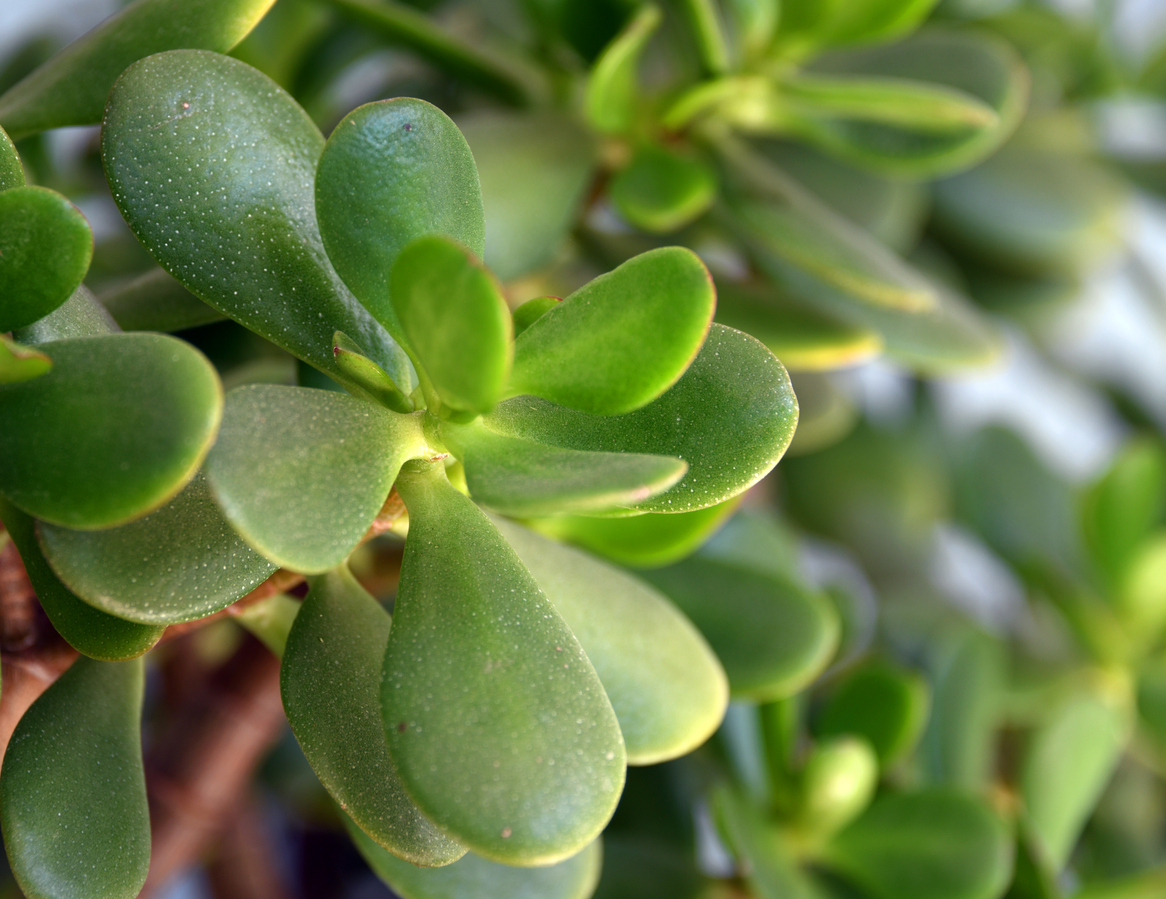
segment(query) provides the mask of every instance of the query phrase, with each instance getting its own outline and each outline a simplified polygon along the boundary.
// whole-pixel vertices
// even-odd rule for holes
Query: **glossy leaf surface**
[[[420,868],[398,858],[378,846],[346,818],[345,824],[356,847],[377,876],[403,899],[464,899],[468,897],[504,897],[508,899],[589,899],[599,878],[602,860],[601,843],[597,840],[573,856],[550,867],[520,868],[492,862],[471,853],[453,864],[439,868]]]
[[[661,395],[679,379],[698,352],[708,331],[717,300],[709,271],[692,251],[678,247],[665,247],[636,256],[609,273],[596,278],[541,316],[516,338],[510,392],[535,395],[567,407],[601,415],[618,415],[638,409]]]
[[[667,599],[642,581],[580,551],[562,545],[503,519],[492,519],[581,644],[596,671],[613,706],[625,741],[629,764],[650,765],[684,755],[701,745],[719,725],[728,702],[728,682],[720,663],[698,631]]]
[[[87,270],[93,253],[93,235],[86,220],[79,210],[62,195],[43,187],[29,186],[0,190],[0,333],[26,326],[47,315],[68,299],[79,285]]]
[[[166,503],[193,477],[217,432],[222,410],[222,393],[217,375],[205,357],[187,343],[162,335],[132,334],[63,340],[42,345],[54,364],[52,372],[27,382],[0,386],[0,417],[6,424],[0,431],[0,490],[25,511],[50,522],[76,528],[108,527],[140,517]]]
[[[366,307],[395,337],[400,333],[390,300],[390,274],[399,253],[415,238],[439,234],[457,241],[480,258],[484,251],[484,224],[480,185],[469,146],[452,121],[436,107],[420,99],[402,98],[367,104],[349,113],[333,131],[321,157],[316,177],[315,204],[326,249],[341,277]],[[392,370],[388,372],[404,387]]]
[[[382,506],[402,463],[417,454],[424,446],[418,421],[392,413],[377,405],[329,391],[271,385],[250,385],[231,391],[226,402],[222,432],[207,460],[207,476],[214,494],[230,522],[253,548],[277,565],[306,573],[321,573],[341,563],[358,543]]]
[[[102,132],[103,161],[113,196],[130,227],[159,263],[198,298],[339,380],[344,379],[333,359],[331,337],[339,329],[357,341],[401,386],[410,383],[409,365],[401,349],[350,293],[328,260],[317,226],[313,190],[316,166],[324,145],[322,134],[293,99],[265,76],[239,61],[201,51],[173,51],[144,59],[127,70],[111,92]]]
[[[131,899],[140,893],[149,867],[151,838],[141,746],[140,721],[144,688],[143,661],[101,662],[81,657],[36,700],[18,723],[6,751],[0,789],[0,819],[11,869],[28,899],[101,896],[105,899]]]
[[[424,374],[422,383],[450,408],[481,414],[489,411],[501,395],[511,367],[513,322],[497,280],[472,253],[448,238],[432,236],[419,238],[402,249],[393,264],[390,280],[393,309],[414,360]]]
[[[466,852],[425,819],[408,797],[389,756],[381,714],[380,692],[381,666],[391,626],[390,616],[354,579],[348,569],[343,567],[310,580],[311,589],[289,633],[281,665],[280,679],[283,704],[295,736],[318,777],[349,817],[377,844],[413,865],[436,866],[451,863]]]
[[[233,530],[214,501],[204,475],[200,472],[189,485],[164,507],[139,520],[111,529],[81,532],[43,523],[38,528],[42,550],[60,579],[76,594],[97,608],[121,618],[146,624],[173,624],[205,617],[247,594],[274,572],[276,566],[252,551]]]
[[[926,725],[930,703],[930,693],[925,681],[915,673],[887,664],[875,663],[854,671],[841,684],[822,708],[814,729],[818,736],[839,736],[851,734],[865,737],[874,749],[881,765],[885,768],[906,757],[914,748]]]
[[[0,516],[20,555],[41,606],[54,627],[68,643],[80,652],[93,658],[111,661],[119,661],[139,656],[151,648],[162,635],[163,627],[138,624],[108,615],[80,599],[61,583],[42,554],[37,542],[34,520],[0,496]]]
[[[518,397],[503,403],[483,422],[498,433],[567,448],[613,452],[638,452],[679,457],[689,464],[689,472],[674,488],[635,506],[642,511],[684,512],[720,503],[740,493],[770,471],[784,452],[796,425],[797,405],[784,368],[761,343],[745,334],[714,324],[696,359],[671,389],[650,404],[620,417],[601,416],[568,409],[537,398]]]
[[[5,131],[0,127],[0,191],[22,186],[25,184],[25,177],[20,158],[11,140]]]
[[[646,145],[637,151],[630,164],[613,179],[610,188],[611,199],[619,212],[632,224],[647,231],[664,233],[676,230],[696,219],[712,205],[717,191],[717,181],[712,171],[701,162],[654,145]]]
[[[82,283],[67,301],[44,318],[27,327],[15,330],[14,337],[18,342],[33,346],[70,338],[99,336],[118,332],[118,325],[108,312]]]
[[[767,701],[790,696],[805,687],[825,669],[837,647],[839,632],[838,616],[826,599],[791,582],[712,559],[692,558],[673,566],[644,572],[642,576],[663,591],[689,617],[707,639],[725,668],[734,697]]]
[[[32,379],[47,373],[52,367],[51,359],[43,353],[33,348],[22,346],[0,335],[0,384],[9,384]]]
[[[382,681],[383,714],[391,753],[409,794],[428,817],[473,851],[493,860],[522,865],[547,864],[574,855],[595,838],[613,812],[623,786],[626,756],[616,717],[595,672],[575,637],[484,513],[449,485],[442,470],[403,472],[396,485],[409,511],[410,525]]]
[[[120,328],[127,331],[140,330],[174,332],[223,320],[224,314],[201,301],[187,290],[162,268],[156,268],[102,293],[100,301],[114,318]]]
[[[660,9],[652,4],[644,4],[622,31],[605,49],[596,62],[588,78],[584,103],[587,117],[592,126],[602,133],[617,133],[628,130],[633,124],[637,94],[637,77],[639,62],[650,39],[662,20]]]

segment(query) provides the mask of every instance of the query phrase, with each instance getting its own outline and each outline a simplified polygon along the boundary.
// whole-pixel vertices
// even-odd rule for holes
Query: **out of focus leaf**
[[[22,186],[25,184],[25,177],[20,158],[11,140],[4,130],[0,127],[0,191]]]
[[[647,231],[663,233],[677,230],[693,221],[710,208],[716,196],[717,184],[714,173],[698,160],[649,144],[639,148],[628,165],[610,183],[610,197],[617,210],[632,224]]]
[[[804,0],[798,3],[782,5],[779,41],[807,50],[816,46],[887,41],[910,32],[924,19],[936,4],[936,0]]]
[[[156,268],[127,282],[102,293],[99,299],[122,330],[130,331],[134,330],[173,332],[223,320],[227,316],[198,299],[163,269]]]
[[[722,786],[713,795],[714,810],[735,852],[742,861],[747,880],[759,899],[814,899],[816,894],[806,876],[800,871],[788,847],[783,844],[776,828],[764,819],[758,810],[752,806],[749,800],[732,788]]]
[[[588,79],[584,103],[587,117],[591,125],[602,133],[619,133],[630,129],[633,123],[637,93],[637,75],[640,59],[650,39],[662,20],[660,8],[648,2],[641,7],[620,33],[605,49],[594,65]]]
[[[930,692],[926,682],[919,676],[905,669],[878,661],[851,672],[831,695],[817,717],[814,728],[815,734],[824,737],[851,734],[865,737],[874,749],[882,767],[887,768],[907,757],[914,749],[926,726],[930,705]]]
[[[818,839],[831,836],[863,812],[870,802],[878,785],[879,769],[878,760],[869,743],[861,737],[845,736],[822,741],[812,748],[801,771],[797,818],[802,828]]]
[[[82,283],[68,300],[50,314],[27,327],[15,330],[13,337],[20,343],[36,346],[54,341],[70,338],[99,336],[116,332],[119,327],[103,306]]]
[[[1130,563],[1141,543],[1162,520],[1166,509],[1166,453],[1155,439],[1134,440],[1124,448],[1107,473],[1087,494],[1082,511],[1082,530],[1095,561],[1110,582],[1116,582]]]
[[[35,378],[47,373],[52,367],[51,359],[43,353],[32,348],[23,346],[0,336],[0,385],[14,383]]]

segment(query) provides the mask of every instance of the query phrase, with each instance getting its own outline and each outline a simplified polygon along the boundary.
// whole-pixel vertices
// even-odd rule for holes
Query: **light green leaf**
[[[400,416],[371,403],[329,391],[274,385],[249,385],[232,390],[226,401],[221,434],[207,460],[206,472],[214,495],[233,526],[254,549],[279,566],[306,573],[322,573],[344,561],[372,523],[383,504],[403,462],[426,451],[418,418]]]
[[[620,33],[604,50],[593,66],[587,81],[584,106],[587,119],[596,130],[606,133],[620,133],[630,130],[634,123],[638,90],[637,73],[640,59],[649,41],[663,19],[660,9],[652,3],[645,3]]]
[[[414,404],[400,389],[383,369],[365,355],[364,350],[342,332],[338,331],[333,336],[333,351],[338,366],[344,371],[354,392],[359,387],[359,393],[391,410],[404,414],[414,411]]]
[[[613,706],[624,737],[629,765],[651,765],[684,755],[704,743],[720,724],[728,702],[728,682],[720,663],[698,631],[668,600],[642,581],[577,550],[568,548],[508,521],[491,516],[494,522],[581,644],[596,671]]]
[[[717,181],[714,173],[700,161],[651,144],[638,149],[628,167],[619,172],[610,184],[610,198],[620,214],[632,224],[647,231],[663,233],[677,230],[692,222],[709,209],[716,197]]]
[[[711,277],[702,262],[692,251],[679,247],[664,247],[633,257],[611,272],[594,279],[538,318],[515,340],[513,369],[509,389],[512,394],[533,394],[574,409],[601,415],[618,415],[636,410],[660,396],[676,383],[697,354],[707,335],[717,300]]]
[[[543,315],[561,302],[561,298],[553,296],[545,296],[528,300],[514,310],[513,315],[514,333],[516,337],[528,328]]]
[[[5,131],[0,127],[0,191],[23,186],[25,182],[25,176],[20,158],[11,140]]]
[[[174,332],[223,320],[227,316],[199,300],[162,268],[155,268],[129,281],[118,285],[102,293],[99,300],[112,316],[120,328],[127,331],[151,331]]]
[[[63,340],[41,345],[54,364],[50,374],[17,384],[0,385],[0,481],[0,491],[24,511],[56,524],[81,529],[111,527],[145,515],[173,498],[195,474],[217,432],[222,411],[222,391],[216,372],[203,355],[179,339],[155,334],[114,335]]]
[[[376,319],[399,340],[403,338],[390,295],[390,274],[401,251],[416,238],[435,234],[454,239],[480,258],[484,250],[484,221],[480,186],[470,148],[452,121],[436,107],[422,100],[400,98],[367,104],[348,114],[334,129],[321,156],[316,177],[315,204],[325,248],[344,281]],[[390,368],[389,372],[402,388],[406,384]],[[364,345],[358,334],[344,330]]]
[[[433,236],[418,238],[402,249],[394,262],[390,278],[392,306],[434,413],[443,405],[477,414],[488,412],[502,394],[511,368],[513,327],[512,318],[496,279],[471,252],[447,237]]]
[[[62,339],[99,336],[117,332],[119,328],[104,306],[96,300],[91,292],[82,283],[69,299],[50,314],[25,328],[17,329],[13,336],[18,342],[32,346],[37,346]]]
[[[301,608],[301,601],[282,593],[273,595],[235,610],[232,619],[263,643],[273,655],[282,659],[291,627]]]
[[[1166,452],[1158,441],[1149,439],[1135,439],[1127,445],[1101,480],[1090,489],[1085,498],[1082,511],[1082,527],[1087,544],[1096,563],[1111,583],[1116,582],[1127,568],[1141,543],[1161,523],[1166,512]]]
[[[165,506],[142,519],[115,528],[81,532],[43,523],[38,530],[42,550],[60,580],[86,602],[114,616],[145,624],[166,625],[195,620],[216,612],[250,592],[274,572],[276,566],[252,551],[232,529],[213,500],[204,475],[200,472],[178,496]]]
[[[380,689],[381,665],[389,637],[391,621],[389,614],[357,583],[345,566],[310,580],[310,590],[288,636],[280,670],[281,694],[289,723],[309,763],[333,798],[373,841],[413,865],[434,866],[449,864],[465,854],[465,849],[441,833],[410,801],[390,758],[381,716]]]
[[[1102,883],[1091,883],[1083,886],[1081,890],[1073,894],[1075,899],[1158,899],[1166,888],[1166,868],[1159,866],[1150,870],[1129,876],[1116,878]]]
[[[781,18],[781,0],[729,0],[728,7],[731,18],[735,24],[739,42],[747,63],[765,54],[772,42]]]
[[[936,0],[804,0],[793,4],[783,4],[779,41],[807,50],[824,45],[889,41],[910,32],[924,19],[936,4]]]
[[[727,839],[737,856],[742,860],[748,883],[759,899],[817,899],[817,893],[797,865],[789,848],[785,846],[773,823],[767,821],[748,799],[733,788],[721,786],[714,793],[712,799],[713,808]]]
[[[86,220],[79,210],[62,195],[43,187],[29,186],[0,190],[0,332],[25,327],[51,313],[69,298],[80,284],[89,266],[93,251],[93,235]]]
[[[338,380],[344,379],[333,358],[331,337],[339,329],[357,341],[400,385],[411,385],[408,361],[398,346],[350,293],[328,261],[316,222],[313,182],[324,143],[319,131],[295,101],[261,73],[238,61],[202,51],[173,51],[144,59],[127,69],[111,92],[102,132],[102,153],[112,193],[129,226],[160,264],[200,299]]]
[[[378,846],[346,817],[345,825],[358,851],[380,879],[404,899],[465,899],[469,897],[504,897],[508,899],[589,899],[599,878],[602,862],[601,844],[598,839],[570,858],[548,867],[520,868],[496,863],[470,853],[456,863],[440,868],[421,868],[400,859]]]
[[[708,75],[719,75],[724,73],[730,68],[730,54],[720,15],[719,5],[713,0],[682,0],[680,6],[688,22],[689,29],[695,41],[703,70]]]
[[[382,681],[383,714],[391,753],[408,792],[427,817],[479,855],[509,864],[544,865],[570,857],[594,840],[614,810],[624,783],[626,755],[615,714],[584,651],[512,550],[479,508],[449,485],[440,467],[424,471],[403,471],[396,485],[409,511],[410,525]]]
[[[134,899],[142,889],[149,866],[151,841],[141,743],[140,722],[144,688],[143,661],[101,662],[81,657],[37,699],[19,721],[6,751],[0,789],[0,821],[12,872],[27,899],[58,899],[62,897],[101,897],[105,899]]]
[[[111,661],[119,661],[139,656],[151,648],[162,635],[164,627],[142,625],[111,616],[87,604],[72,593],[60,582],[42,554],[37,542],[34,520],[0,496],[0,517],[18,550],[40,604],[53,626],[69,644],[82,653],[93,658]]]
[[[869,743],[861,737],[843,736],[816,743],[810,751],[801,772],[796,817],[802,831],[817,839],[831,836],[848,824],[868,806],[878,786],[879,774],[878,760]]]
[[[908,757],[915,748],[926,725],[930,709],[930,690],[925,680],[917,674],[889,663],[874,662],[852,671],[832,693],[815,720],[814,733],[820,737],[856,735],[866,738],[876,752],[880,765],[885,769]]]
[[[47,373],[52,367],[51,359],[43,353],[31,348],[20,345],[0,335],[0,384],[9,384],[32,379]]]
[[[667,595],[691,619],[711,645],[727,671],[733,697],[770,701],[795,694],[814,680],[830,662],[838,643],[839,625],[837,614],[827,599],[792,582],[713,559],[694,557],[670,567],[642,572],[644,578]]]
[[[635,452],[679,457],[689,464],[689,472],[677,485],[658,496],[635,505],[640,511],[685,512],[720,503],[744,491],[776,466],[791,438],[797,415],[796,399],[783,366],[762,344],[747,335],[714,323],[697,357],[671,389],[646,406],[620,417],[602,416],[565,408],[534,397],[518,397],[503,403],[483,421],[488,428],[500,434],[573,449],[612,452]]]

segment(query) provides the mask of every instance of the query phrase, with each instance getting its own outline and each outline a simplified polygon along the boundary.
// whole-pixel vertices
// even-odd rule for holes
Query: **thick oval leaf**
[[[739,494],[773,469],[787,447],[797,422],[797,405],[787,374],[779,361],[755,338],[714,323],[698,355],[674,386],[648,405],[619,417],[588,414],[532,397],[518,397],[504,402],[484,421],[487,427],[501,434],[574,449],[613,452],[636,452],[679,457],[689,464],[688,474],[673,488],[636,506],[641,511],[685,512],[719,503]]]
[[[148,650],[161,638],[164,628],[133,623],[107,614],[82,601],[61,583],[42,554],[37,542],[34,520],[0,496],[0,516],[21,557],[38,600],[53,626],[70,645],[85,655],[101,660],[118,661],[138,657]]]
[[[484,251],[484,221],[480,186],[471,150],[451,119],[434,106],[422,100],[401,98],[367,104],[349,113],[333,131],[320,158],[316,180],[315,203],[325,248],[345,283],[376,318],[399,340],[401,334],[390,297],[390,274],[401,251],[416,238],[436,234],[454,239],[480,258]]]
[[[62,897],[101,897],[105,899],[132,899],[140,894],[150,862],[150,828],[141,745],[140,722],[144,688],[143,661],[101,662],[81,657],[34,702],[18,723],[6,751],[0,785],[0,821],[12,872],[28,899],[58,899]]]
[[[20,158],[11,140],[5,131],[0,127],[0,191],[22,186],[25,184],[25,176]]]
[[[470,493],[476,502],[500,512],[517,517],[606,511],[629,506],[667,490],[681,479],[687,470],[687,464],[676,458],[635,453],[611,453],[582,451],[550,446],[522,439],[499,436],[480,426],[459,428],[447,426],[443,429],[447,445],[458,447]]]
[[[82,284],[65,303],[48,315],[29,326],[15,331],[14,336],[19,343],[36,346],[54,341],[70,338],[99,336],[118,332],[119,328],[108,312],[86,287]]]
[[[799,824],[807,832],[819,838],[831,836],[848,824],[868,806],[878,786],[879,774],[878,761],[869,743],[861,737],[847,736],[819,742],[812,747],[801,772],[797,814]]]
[[[907,757],[915,748],[927,723],[930,706],[930,691],[926,682],[919,676],[907,670],[885,663],[873,663],[850,673],[829,698],[815,721],[814,733],[821,737],[856,735],[864,737],[873,747],[881,765],[886,768]]]
[[[952,791],[937,789],[905,794],[887,793],[877,799],[867,812],[835,838],[826,850],[826,861],[876,899],[996,899],[1004,893],[1012,874],[1012,841],[1006,826],[983,801]]]
[[[692,558],[673,566],[644,572],[641,576],[664,592],[691,619],[712,646],[726,670],[733,697],[770,701],[793,695],[813,681],[828,665],[838,644],[839,626],[837,614],[828,600],[789,581],[713,559]]]
[[[200,472],[178,496],[165,506],[142,519],[115,528],[81,532],[43,523],[38,530],[41,548],[59,578],[77,595],[97,608],[121,618],[146,624],[172,624],[199,619],[223,608],[251,591],[275,571],[277,567],[250,549],[233,530],[214,501],[204,475]]]
[[[86,220],[79,210],[63,196],[44,187],[29,186],[0,190],[0,333],[24,327],[49,314],[67,300],[80,284],[89,266],[93,251],[93,235]]]
[[[728,703],[728,682],[722,667],[700,633],[663,596],[639,580],[578,550],[568,548],[501,518],[491,518],[575,635],[597,672],[614,709],[624,737],[629,764],[648,765],[685,755],[700,745],[718,728]]]
[[[381,714],[380,691],[381,669],[391,624],[390,616],[354,579],[348,569],[343,567],[310,580],[311,588],[288,634],[280,671],[281,695],[290,725],[314,772],[348,816],[377,844],[413,865],[434,866],[449,864],[464,855],[466,850],[443,834],[424,817],[408,797],[389,756]]]
[[[1111,584],[1117,582],[1130,564],[1143,540],[1162,523],[1166,508],[1166,452],[1157,440],[1135,439],[1126,446],[1103,478],[1088,491],[1082,512],[1082,528],[1086,542],[1095,562]]]
[[[403,899],[465,899],[469,897],[517,899],[589,899],[599,878],[602,861],[601,843],[598,839],[575,855],[552,866],[532,868],[518,868],[492,862],[470,853],[456,863],[440,868],[420,868],[384,851],[346,817],[345,825],[357,849],[378,877]]]
[[[634,124],[638,89],[637,76],[640,59],[649,41],[663,19],[660,9],[653,4],[649,3],[642,6],[621,32],[604,50],[593,66],[587,81],[584,106],[587,119],[596,130],[607,133],[619,133],[629,130]]]
[[[151,54],[183,47],[225,52],[243,39],[269,9],[275,0],[201,0],[197,3],[175,3],[170,0],[137,0],[61,51],[0,97],[0,122],[10,133],[20,136],[52,128],[99,123],[109,90],[118,76],[128,65]]]
[[[9,384],[32,379],[47,373],[52,367],[51,359],[43,353],[32,348],[23,346],[0,336],[0,384]]]
[[[513,321],[497,281],[475,256],[457,243],[442,236],[428,236],[413,241],[397,254],[390,277],[392,307],[430,402],[431,411],[436,413],[442,405],[478,414],[490,411],[502,394],[511,368]]]
[[[317,227],[313,191],[316,166],[323,148],[323,136],[296,102],[263,74],[236,60],[201,51],[173,51],[144,59],[129,68],[112,89],[102,132],[102,151],[106,172],[115,200],[133,231],[164,269],[206,303],[343,382],[343,374],[334,363],[331,338],[340,329],[359,343],[400,385],[412,387],[408,362],[400,349],[346,288],[329,262]]]
[[[127,331],[141,330],[174,332],[223,320],[225,315],[204,303],[187,290],[162,268],[156,268],[102,293],[99,299],[112,316],[120,328]]]
[[[205,357],[190,345],[171,337],[149,333],[60,340],[42,346],[55,363],[51,373],[31,381],[0,386],[0,482],[0,491],[26,512],[53,523],[75,528],[111,527],[142,516],[168,502],[194,476],[217,432],[222,410],[222,393],[217,374]]]
[[[677,230],[695,220],[711,206],[717,194],[717,181],[713,172],[699,161],[651,144],[638,149],[630,164],[613,179],[610,186],[610,197],[617,210],[632,224],[647,231],[663,233]]]
[[[409,794],[426,815],[471,850],[491,860],[523,865],[549,864],[575,854],[595,838],[613,812],[624,783],[626,756],[616,717],[597,676],[581,647],[502,536],[472,502],[449,485],[443,470],[403,471],[396,484],[411,517],[382,682],[383,715],[391,753]]]
[[[379,406],[331,391],[273,385],[249,385],[232,390],[225,405],[222,431],[207,460],[207,475],[212,491],[232,525],[254,549],[279,566],[306,573],[323,573],[344,561],[372,523],[383,504],[403,462],[425,451],[418,418],[401,416]]]

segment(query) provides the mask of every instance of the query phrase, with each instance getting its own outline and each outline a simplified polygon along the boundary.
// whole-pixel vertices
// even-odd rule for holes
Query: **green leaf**
[[[646,231],[664,233],[677,230],[694,221],[711,207],[717,193],[717,181],[714,173],[700,161],[651,144],[638,148],[629,165],[611,181],[610,198],[620,214],[632,224]]]
[[[52,372],[34,380],[0,386],[0,477],[0,491],[24,511],[55,524],[82,529],[110,527],[145,515],[173,498],[194,476],[218,430],[222,409],[222,391],[216,372],[201,352],[175,338],[152,334],[114,335],[56,341],[41,346],[54,362]]]
[[[813,746],[801,771],[796,816],[801,829],[817,839],[831,836],[848,824],[867,808],[878,786],[879,772],[878,761],[869,743],[861,737],[843,736],[820,742]]]
[[[24,170],[19,156],[11,140],[5,131],[0,127],[0,191],[23,186],[25,182]]]
[[[717,301],[710,274],[693,251],[679,247],[665,247],[641,254],[583,286],[531,324],[515,341],[513,370],[509,389],[512,394],[533,394],[568,407],[601,415],[618,415],[636,410],[660,396],[677,382],[697,354],[706,337]]]
[[[403,471],[396,485],[409,510],[410,525],[382,681],[383,714],[391,753],[410,796],[428,817],[471,850],[492,860],[521,865],[551,864],[577,853],[596,837],[613,812],[624,783],[626,755],[615,714],[583,649],[504,539],[480,510],[448,484],[442,469]]]
[[[112,85],[125,68],[146,56],[168,50],[190,47],[224,53],[245,37],[269,9],[275,0],[201,0],[197,3],[175,3],[170,0],[137,0],[61,51],[0,97],[0,124],[18,137],[44,130],[66,126],[95,124],[101,121],[103,108]]]
[[[418,418],[400,416],[377,405],[329,391],[274,385],[249,385],[235,389],[227,396],[221,433],[207,460],[206,470],[211,489],[232,525],[253,548],[279,566],[306,573],[321,573],[342,563],[364,535],[382,506],[403,462],[426,451]]]
[[[733,788],[721,786],[713,794],[712,805],[726,837],[736,854],[742,859],[748,883],[759,899],[816,899],[817,893],[797,865],[789,848],[785,846],[773,823],[767,821],[748,799]]]
[[[620,417],[602,416],[565,408],[535,397],[518,397],[500,404],[483,423],[498,434],[574,449],[611,452],[635,452],[679,457],[689,464],[688,473],[674,488],[636,505],[640,511],[685,512],[720,503],[744,491],[776,466],[792,436],[797,416],[796,400],[783,366],[762,344],[747,335],[714,323],[697,357],[671,389],[646,406]]]
[[[333,335],[333,351],[338,366],[343,370],[354,390],[359,384],[359,392],[389,409],[404,414],[414,411],[413,403],[400,389],[383,369],[365,355],[363,349],[342,332],[338,331]]]
[[[0,385],[9,384],[32,379],[47,373],[52,367],[51,358],[34,349],[20,345],[0,335]]]
[[[72,593],[60,582],[42,554],[37,542],[34,521],[0,496],[0,516],[21,557],[38,600],[53,626],[69,644],[82,653],[93,658],[111,661],[119,661],[139,656],[151,648],[162,635],[164,627],[142,625],[111,616],[87,604]]]
[[[390,295],[390,274],[401,251],[416,238],[433,234],[452,238],[480,258],[484,250],[484,222],[480,185],[470,148],[455,125],[442,111],[422,100],[401,98],[365,104],[347,115],[334,129],[320,158],[316,177],[315,204],[325,247],[340,276],[375,318],[400,341],[402,334]],[[407,383],[388,370],[399,385]],[[344,328],[364,346],[366,342]]]
[[[282,658],[291,628],[301,608],[301,601],[285,594],[275,594],[266,598],[237,609],[232,616],[233,620],[262,642],[274,656]]]
[[[642,6],[614,40],[607,46],[595,63],[588,77],[584,102],[585,113],[591,126],[602,133],[622,133],[633,127],[638,96],[637,71],[641,57],[662,19],[661,10],[653,4],[647,3]]]
[[[107,178],[116,201],[130,227],[163,268],[203,301],[340,381],[344,379],[332,356],[332,334],[340,329],[358,342],[401,385],[411,385],[408,361],[399,347],[349,292],[327,258],[316,222],[313,188],[316,166],[324,147],[322,135],[295,101],[261,73],[238,61],[202,51],[175,51],[147,58],[128,68],[111,91],[102,132],[102,150]]]
[[[602,512],[629,506],[663,492],[678,482],[687,470],[686,462],[672,457],[632,453],[589,452],[556,447],[521,439],[500,436],[480,426],[453,428],[447,426],[443,431],[447,445],[460,447],[458,455],[464,465],[467,485],[474,500],[484,506],[517,517],[572,513]]]
[[[508,113],[495,110],[475,110],[456,119],[471,149],[480,179],[485,219],[485,263],[505,282],[552,261],[575,222],[577,212],[592,178],[596,162],[596,147],[592,135],[571,117],[547,111],[526,114]]]
[[[514,333],[516,337],[528,328],[543,315],[548,312],[561,302],[561,298],[553,296],[546,296],[532,299],[524,303],[514,310],[513,315]]]
[[[497,280],[470,251],[444,236],[419,237],[402,249],[393,264],[390,278],[392,305],[434,413],[443,404],[457,410],[481,414],[490,411],[502,394],[511,368],[513,322]]]
[[[391,617],[358,583],[344,566],[310,580],[310,590],[288,636],[280,671],[281,694],[289,723],[309,763],[333,798],[373,841],[413,865],[434,866],[449,864],[465,854],[465,849],[441,833],[410,801],[389,756],[381,714],[380,691],[381,665],[389,638]]]
[[[41,548],[58,577],[80,598],[111,615],[145,624],[167,625],[199,619],[219,610],[250,592],[274,572],[276,567],[250,549],[232,529],[213,500],[205,476],[200,472],[178,496],[165,506],[142,519],[115,528],[92,531],[71,530],[42,522],[38,530]]]
[[[954,791],[935,789],[910,793],[890,793],[880,796],[866,813],[836,837],[827,849],[825,861],[876,899],[996,899],[1003,894],[1012,877],[1012,841],[1005,823],[982,801]]]
[[[346,817],[345,825],[357,849],[378,877],[404,899],[465,899],[469,897],[504,897],[508,899],[589,899],[599,878],[602,862],[601,844],[598,839],[570,858],[548,867],[520,868],[496,863],[470,853],[456,863],[440,868],[421,868],[400,859],[381,848]]]
[[[35,346],[63,339],[107,335],[118,331],[117,324],[101,304],[85,286],[81,284],[69,299],[50,314],[25,328],[17,329],[13,336],[20,343]]]
[[[629,765],[651,765],[684,755],[705,742],[721,723],[728,701],[728,681],[719,662],[697,629],[663,596],[638,579],[577,550],[568,548],[508,521],[491,516],[493,521],[581,644],[596,671],[611,702],[624,737]]]
[[[823,45],[889,41],[908,33],[924,20],[936,4],[936,0],[803,0],[799,3],[783,5],[779,41],[807,49]]]
[[[1086,495],[1082,511],[1082,527],[1087,544],[1096,563],[1112,584],[1126,571],[1141,543],[1161,523],[1166,512],[1166,452],[1157,440],[1144,438],[1132,441],[1124,448],[1107,473]]]
[[[839,639],[838,615],[825,597],[809,591],[794,582],[713,559],[694,557],[669,567],[642,572],[644,578],[667,595],[690,618],[711,645],[727,671],[733,697],[770,701],[794,695],[814,680],[831,661]]]
[[[713,0],[683,0],[680,4],[696,44],[703,70],[707,75],[717,75],[725,73],[730,68],[730,54],[719,12],[719,5]]]
[[[12,187],[0,192],[0,332],[25,327],[49,314],[67,300],[80,284],[89,266],[93,251],[93,235],[85,218],[77,208],[62,195],[43,187]]]
[[[1138,716],[1139,734],[1159,758],[1166,758],[1166,663],[1159,661],[1153,661],[1143,666],[1137,675],[1136,692],[1136,701]]]
[[[120,328],[127,331],[151,331],[174,332],[223,320],[227,316],[198,299],[163,269],[155,268],[129,281],[118,285],[102,293],[99,300],[112,316]]]
[[[930,708],[930,690],[925,680],[915,673],[888,663],[874,662],[851,672],[833,692],[815,720],[814,733],[820,737],[856,735],[866,738],[875,751],[881,766],[885,769],[908,757],[917,745],[926,725]]]
[[[81,657],[37,699],[18,722],[4,757],[3,777],[0,781],[0,820],[11,870],[28,899],[57,899],[64,896],[134,899],[144,885],[150,861],[150,826],[141,745],[140,722],[144,688],[143,661],[101,662]]]

